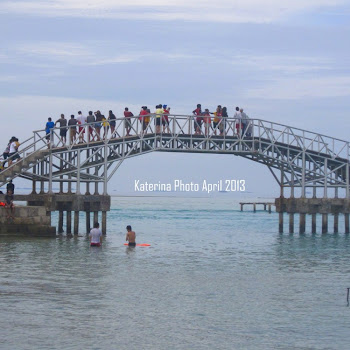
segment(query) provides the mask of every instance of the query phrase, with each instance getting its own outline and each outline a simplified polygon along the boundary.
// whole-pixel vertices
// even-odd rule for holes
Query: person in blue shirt
[[[51,129],[53,129],[55,125],[56,124],[52,121],[52,117],[51,119],[49,116],[48,121],[46,124],[46,129],[45,127],[46,134],[46,138],[48,146],[49,148],[50,142],[50,135]]]

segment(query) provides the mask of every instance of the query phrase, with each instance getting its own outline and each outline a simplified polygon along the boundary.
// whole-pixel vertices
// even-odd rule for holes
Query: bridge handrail
[[[317,142],[318,148],[316,151],[325,153],[334,158],[340,156],[341,153],[347,153],[341,156],[349,160],[349,142],[341,139],[310,131],[267,120],[254,118],[248,118],[247,125],[252,127],[252,136],[261,139],[264,135],[274,142],[282,142],[288,145],[295,145],[305,150],[310,150],[315,151],[314,146]],[[191,124],[197,116],[193,115],[188,115],[168,114],[169,124],[173,122],[172,134],[188,134],[195,131]],[[106,143],[117,135],[120,137],[125,137],[125,130],[124,125],[125,117],[120,117],[115,119],[116,124],[118,124],[115,128],[115,134],[106,138]],[[129,117],[133,129],[137,134],[139,131],[139,125],[137,122],[140,116]],[[227,117],[225,123],[231,124],[230,129],[234,135],[236,118],[232,117]],[[94,128],[97,122],[87,123],[81,125],[77,125],[74,127],[90,127]],[[72,127],[68,126],[62,127],[54,127],[51,132],[53,134],[62,128],[68,130]],[[151,121],[156,118],[156,113],[151,113],[142,117],[150,117]],[[46,136],[45,129],[33,131],[39,136],[44,131]],[[60,140],[55,147],[64,146]],[[77,141],[82,133],[77,132]],[[210,133],[209,137],[215,137],[214,133]],[[188,132],[184,130],[186,124],[188,127]],[[149,127],[154,133],[152,126],[150,122]],[[122,127],[122,132],[117,130]],[[41,137],[42,141],[45,137]],[[160,134],[163,134],[162,129]],[[284,140],[285,137],[289,140]]]

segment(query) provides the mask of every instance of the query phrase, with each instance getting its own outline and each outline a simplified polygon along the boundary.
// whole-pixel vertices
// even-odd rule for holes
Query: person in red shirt
[[[197,116],[194,122],[195,134],[195,135],[199,135],[202,133],[201,128],[203,121],[201,106],[201,104],[197,104],[197,107],[192,113]]]
[[[139,115],[139,121],[141,122],[142,128],[142,132],[140,133],[145,133],[145,129],[146,130],[150,119],[149,114],[149,110],[148,112],[147,106],[142,106],[142,108]]]
[[[132,122],[131,117],[133,117],[134,116],[132,112],[129,111],[128,107],[126,107],[124,113],[125,121],[124,119],[124,124],[126,131],[126,136],[130,136],[130,132],[132,127]]]
[[[163,132],[164,134],[167,130],[168,133],[170,133],[169,123],[169,119],[168,117],[170,113],[170,108],[167,108],[167,105],[163,105],[163,114],[162,118]]]

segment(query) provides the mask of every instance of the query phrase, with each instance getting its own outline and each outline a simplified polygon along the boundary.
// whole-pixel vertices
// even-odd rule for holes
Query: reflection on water
[[[122,198],[114,203],[115,209],[109,213],[109,233],[101,248],[90,247],[87,235],[50,239],[2,238],[0,246],[0,309],[1,349],[261,349],[346,349],[350,339],[348,332],[349,316],[346,300],[349,270],[348,263],[350,255],[349,237],[341,234],[315,235],[277,234],[277,214],[240,212],[236,203],[225,200],[142,198]],[[139,243],[151,243],[150,247],[126,248],[124,227],[129,224],[133,226]]]

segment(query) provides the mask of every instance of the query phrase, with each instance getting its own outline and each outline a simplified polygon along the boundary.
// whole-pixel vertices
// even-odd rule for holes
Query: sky
[[[243,107],[250,117],[274,121],[347,140],[350,127],[350,46],[347,39],[350,35],[350,0],[286,0],[282,3],[276,0],[219,0],[215,2],[204,0],[150,1],[88,0],[12,1],[1,0],[0,5],[0,96],[2,147],[5,148],[8,138],[13,135],[23,140],[31,136],[31,131],[43,128],[49,116],[57,120],[61,113],[67,115],[99,109],[106,115],[111,108],[119,118],[127,105],[136,115],[142,105],[154,106],[159,103],[171,105],[173,113],[190,114],[198,102],[213,111],[218,104],[228,107],[229,115],[233,115],[235,106]],[[221,179],[246,179],[247,191],[256,196],[277,196],[279,190],[277,184],[266,167],[232,155],[212,155],[152,153],[124,161],[109,184],[109,193],[114,194],[133,194],[135,179],[153,182],[168,182],[178,178],[187,181],[217,181]]]

